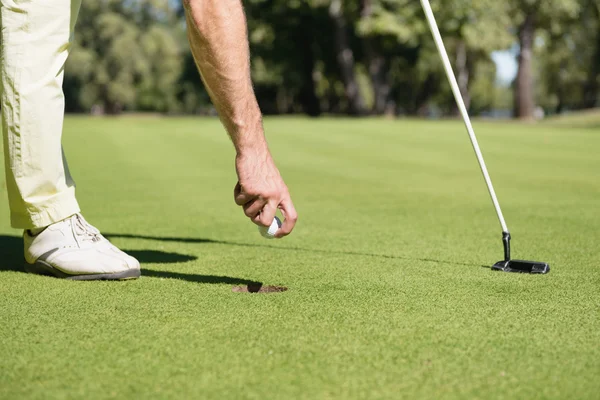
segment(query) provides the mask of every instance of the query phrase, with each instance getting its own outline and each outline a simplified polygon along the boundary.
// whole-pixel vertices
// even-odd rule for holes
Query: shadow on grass
[[[206,284],[220,284],[241,285],[262,286],[262,282],[253,281],[244,279],[225,276],[189,274],[174,272],[161,271],[146,269],[141,270],[143,277],[149,277],[185,280],[191,282]]]
[[[168,271],[146,269],[142,269],[142,276],[147,277],[185,280],[191,282],[206,284],[220,284],[262,286],[261,282],[254,281],[235,277],[191,274]],[[23,238],[14,236],[0,235],[0,272],[8,271],[25,273],[23,266],[25,262],[23,256]],[[155,250],[124,250],[129,254],[137,258],[142,264],[163,263],[178,263],[192,261],[198,258],[194,256]]]
[[[147,264],[158,263],[162,264],[173,263],[180,263],[192,261],[198,259],[198,257],[190,255],[181,254],[177,253],[160,251],[156,250],[131,250],[123,249],[123,251],[137,259],[143,264]]]
[[[23,251],[23,239],[20,237],[0,235],[0,271],[5,271],[24,272],[23,266],[24,262]]]
[[[109,238],[117,238],[136,239],[153,240],[169,242],[191,243],[204,244],[218,244],[234,246],[267,248],[288,251],[294,251],[326,254],[349,255],[354,255],[358,256],[391,259],[399,259],[413,261],[433,262],[452,265],[459,265],[475,267],[481,266],[480,264],[459,262],[427,258],[417,258],[380,254],[351,251],[341,251],[317,249],[313,249],[297,247],[276,246],[265,244],[255,244],[227,241],[222,241],[203,238],[189,238],[167,237],[140,235],[126,234],[109,233],[104,235]]]

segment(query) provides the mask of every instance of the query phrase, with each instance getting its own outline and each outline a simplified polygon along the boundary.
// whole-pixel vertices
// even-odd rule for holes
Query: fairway
[[[514,258],[550,262],[550,275],[536,276],[492,272],[489,267],[502,258],[501,231],[463,124],[457,121],[271,118],[265,121],[270,146],[299,212],[295,233],[281,241],[264,239],[233,202],[234,150],[217,119],[141,117],[104,118],[68,117],[65,124],[64,147],[76,182],[83,215],[113,242],[142,262],[142,279],[125,282],[73,282],[23,273],[21,232],[10,229],[3,170],[0,207],[0,399],[103,398],[291,399],[470,398],[493,399],[597,399],[600,392],[600,230],[600,124],[593,122],[578,125],[550,122],[539,124],[475,122],[475,129],[512,236]],[[256,283],[288,287],[287,292],[263,294],[233,293],[232,286]]]

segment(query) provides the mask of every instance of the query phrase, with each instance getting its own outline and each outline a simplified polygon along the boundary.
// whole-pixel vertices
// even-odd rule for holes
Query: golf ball
[[[276,233],[282,225],[282,224],[281,220],[277,217],[275,217],[273,221],[269,227],[259,226],[259,231],[262,236],[269,239],[272,239]]]

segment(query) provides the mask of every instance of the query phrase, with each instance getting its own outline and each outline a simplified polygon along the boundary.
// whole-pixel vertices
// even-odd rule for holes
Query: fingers
[[[249,202],[243,205],[244,214],[253,221],[261,212],[261,211],[266,203],[266,201],[260,199],[256,199],[254,200]]]
[[[254,222],[260,225],[267,227],[271,225],[275,217],[277,209],[277,203],[272,201],[266,203],[262,209],[259,215],[255,218]]]
[[[277,209],[280,209],[284,217],[284,221],[281,227],[277,232],[275,238],[281,238],[290,234],[294,228],[297,220],[297,213],[288,192],[284,185],[281,191],[282,197],[276,196],[263,197],[246,193],[238,181],[234,189],[234,198],[236,204],[243,207],[244,213],[251,221],[257,225],[267,227],[271,225],[276,215]]]
[[[280,208],[284,217],[285,218],[281,228],[277,232],[275,236],[277,238],[281,238],[290,234],[294,228],[298,217],[297,213],[291,199],[289,195],[279,204],[279,208]]]
[[[234,198],[235,202],[238,206],[242,206],[253,200],[253,196],[251,196],[244,192],[239,182],[235,185],[234,192]]]
[[[236,204],[243,206],[244,214],[256,224],[260,226],[270,226],[275,216],[277,209],[277,203],[263,198],[249,195],[243,192],[240,184],[239,183],[235,185],[234,196]]]

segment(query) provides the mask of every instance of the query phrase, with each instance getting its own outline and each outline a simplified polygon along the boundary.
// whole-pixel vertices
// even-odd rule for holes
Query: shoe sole
[[[96,274],[70,275],[65,273],[42,261],[38,261],[33,264],[25,263],[25,269],[27,272],[41,275],[48,275],[63,279],[72,280],[78,280],[82,281],[89,280],[130,280],[139,278],[142,272],[138,269],[132,269],[116,273]]]

